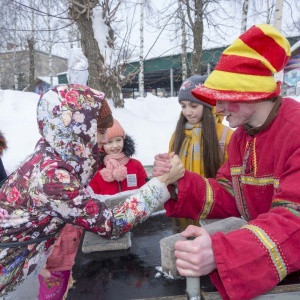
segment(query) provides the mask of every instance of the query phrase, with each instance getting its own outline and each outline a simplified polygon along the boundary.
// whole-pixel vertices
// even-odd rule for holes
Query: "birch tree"
[[[181,52],[182,72],[182,82],[186,80],[188,71],[187,62],[187,37],[185,19],[184,13],[182,8],[180,0],[178,0],[178,12],[181,25]]]
[[[52,0],[43,0],[39,6],[41,10],[45,13],[40,16],[40,23],[45,29],[45,33],[42,39],[39,32],[40,39],[48,54],[48,65],[44,67],[47,68],[47,74],[50,79],[50,85],[53,86],[53,77],[57,74],[54,74],[53,69],[53,50],[55,45],[64,41],[67,43],[68,39],[67,29],[65,30],[59,30],[63,27],[68,28],[68,24],[72,25],[68,19],[65,4],[67,3],[60,1],[55,1],[55,5],[53,7],[54,1]]]
[[[242,14],[241,31],[241,33],[245,32],[247,29],[247,20],[248,14],[249,0],[245,0],[243,1]]]
[[[282,18],[283,6],[283,0],[276,0],[275,7],[274,23],[274,27],[280,31],[281,29]]]
[[[17,19],[16,17],[17,13],[16,4],[14,1],[14,9],[13,13],[14,19],[14,52],[13,59],[14,63],[13,67],[14,81],[14,86],[15,90],[18,90],[18,86],[17,73],[16,71],[17,69],[16,50],[17,40],[16,33],[17,35]]]
[[[34,57],[35,47],[35,15],[33,10],[35,6],[34,0],[30,0],[29,3],[31,9],[30,16],[30,21],[31,31],[28,36],[27,39],[28,48],[29,52],[28,51],[29,57],[29,77],[28,75],[29,81],[28,80],[29,85],[29,91],[33,91],[35,75],[35,61]]]
[[[144,97],[144,53],[143,55],[144,49],[144,14],[145,0],[141,0],[140,7],[140,44],[139,63],[139,95],[140,97]]]
[[[140,0],[140,17],[139,22],[140,26],[139,31],[140,35],[140,39],[139,60],[139,95],[140,97],[144,97],[144,47],[144,29],[145,15],[145,11],[149,12],[153,11],[149,0]]]
[[[204,28],[203,25],[203,10],[205,5],[207,1],[203,0],[192,0],[194,1],[186,0],[179,0],[186,6],[186,10],[188,22],[193,35],[193,46],[191,64],[191,74],[201,74],[201,59],[202,55],[203,35]]]

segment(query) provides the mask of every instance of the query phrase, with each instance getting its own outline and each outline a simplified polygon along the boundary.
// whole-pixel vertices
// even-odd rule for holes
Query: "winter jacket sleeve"
[[[40,178],[35,187],[31,189],[32,198],[35,203],[39,203],[44,213],[57,217],[68,223],[73,224],[108,238],[112,237],[118,237],[124,233],[132,229],[133,226],[143,221],[162,203],[169,199],[169,194],[165,184],[161,183],[157,178],[153,178],[138,191],[136,195],[130,197],[123,203],[111,210],[107,208],[105,204],[92,198],[85,188],[83,188],[74,174],[58,166],[54,163],[43,170]]]
[[[224,218],[232,216],[240,217],[235,201],[230,182],[229,167],[226,162],[219,171],[217,179],[207,179],[193,172],[185,171],[184,177],[178,181],[178,196],[176,201],[170,200],[165,203],[166,214],[171,217],[184,218],[188,218],[196,220],[200,218]]]
[[[100,173],[99,172],[99,168],[91,180],[89,184],[90,188],[91,187],[95,194],[101,194],[101,188],[99,182],[99,181],[101,177]]]
[[[287,199],[291,197],[291,192],[281,191],[280,198],[285,196],[286,201],[278,201],[279,194],[275,195],[272,208],[268,213],[262,214],[242,228],[225,234],[220,232],[212,235],[212,243],[217,269],[210,274],[212,282],[217,288],[223,299],[237,300],[242,299],[252,299],[274,288],[288,274],[300,269],[300,264],[296,249],[300,249],[300,218],[299,211],[294,205],[290,204],[290,211],[283,207],[289,203]],[[223,218],[231,216],[240,216],[233,197],[224,186],[224,179],[220,180],[205,179],[194,173],[186,171],[184,177],[178,181],[178,201],[169,200],[165,204],[167,215],[173,217],[185,217],[196,219],[203,217],[212,218]],[[288,184],[285,179],[282,185]],[[296,178],[300,176],[299,172]]]
[[[279,185],[273,196],[272,203],[270,210],[258,215],[258,217],[252,220],[240,229],[226,234],[218,233],[212,236],[212,243],[217,266],[217,270],[211,274],[212,281],[221,293],[224,299],[252,299],[272,289],[289,274],[300,269],[300,263],[298,253],[300,246],[300,200],[299,187],[296,178],[300,178],[300,170],[299,166],[300,154],[299,148],[292,152],[286,152],[288,159],[284,162],[285,169],[279,180]]]

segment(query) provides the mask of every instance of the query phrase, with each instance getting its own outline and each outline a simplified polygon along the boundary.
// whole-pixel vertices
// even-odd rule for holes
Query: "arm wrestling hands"
[[[164,175],[164,174],[169,172],[171,168],[171,164],[170,160],[175,156],[175,154],[176,153],[173,152],[169,153],[157,154],[155,157],[154,165],[152,174],[154,178],[155,177]],[[176,155],[177,156],[179,160],[180,160],[178,156]]]
[[[183,177],[184,175],[185,170],[183,165],[180,159],[177,155],[174,155],[168,159],[167,166],[167,172],[161,172],[163,171],[157,172],[155,173],[157,178],[167,186],[170,184],[177,182],[177,180]]]

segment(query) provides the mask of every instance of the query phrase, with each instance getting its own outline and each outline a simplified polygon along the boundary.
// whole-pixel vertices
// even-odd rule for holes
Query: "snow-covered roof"
[[[51,84],[51,80],[50,77],[46,76],[38,76],[37,79],[41,79],[40,80],[45,82],[49,84],[50,86]],[[54,85],[58,85],[58,77],[54,76],[52,78],[53,80],[53,85],[52,83],[53,87]]]

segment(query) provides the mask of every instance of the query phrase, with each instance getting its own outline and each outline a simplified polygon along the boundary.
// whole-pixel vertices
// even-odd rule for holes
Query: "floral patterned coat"
[[[104,203],[92,198],[85,188],[97,169],[98,154],[97,137],[97,120],[102,101],[104,101],[104,94],[81,85],[59,85],[47,91],[39,100],[37,110],[37,118],[40,133],[42,137],[38,142],[33,154],[12,174],[0,190],[0,295],[1,299],[9,299],[10,293],[15,293],[20,285],[24,283],[28,277],[37,275],[51,252],[54,243],[63,227],[67,223],[73,224],[107,238],[116,238],[128,231],[135,225],[148,217],[152,211],[169,198],[169,194],[165,185],[155,178],[142,187],[136,195],[129,198],[122,204],[110,210]],[[31,244],[23,245],[17,243],[30,240]],[[45,241],[41,241],[41,237],[48,237]]]

